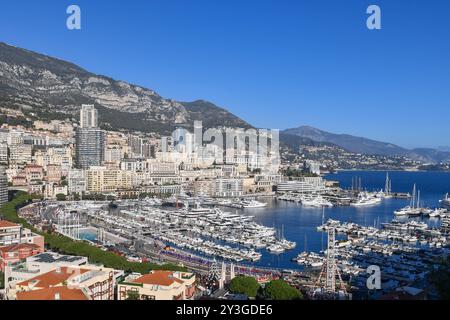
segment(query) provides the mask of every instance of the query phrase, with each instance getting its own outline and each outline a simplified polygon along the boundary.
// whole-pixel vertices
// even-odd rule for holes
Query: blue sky
[[[307,124],[332,132],[353,134],[395,143],[406,147],[450,145],[450,1],[446,0],[369,0],[270,0],[131,0],[127,1],[85,0],[58,0],[22,1],[3,2],[0,12],[0,41],[71,61],[90,71],[144,86],[155,90],[164,97],[184,101],[206,99],[226,108],[256,126],[282,129]],[[69,31],[66,27],[66,7],[71,4],[79,5],[82,12],[82,31]],[[382,30],[373,31],[366,29],[366,8],[371,4],[380,5],[382,12]]]

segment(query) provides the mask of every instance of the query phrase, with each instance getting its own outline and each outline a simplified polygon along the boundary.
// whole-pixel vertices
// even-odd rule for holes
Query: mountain
[[[167,134],[177,127],[192,128],[194,120],[203,120],[203,127],[228,126],[234,126],[246,128],[252,127],[248,123],[227,111],[209,102],[202,100],[191,102],[179,102],[169,99],[165,99],[152,90],[122,81],[115,80],[109,77],[92,73],[72,63],[2,43],[0,43],[0,107],[13,108],[20,108],[24,113],[33,114],[42,119],[62,119],[70,117],[77,121],[80,107],[82,103],[90,103],[95,105],[99,112],[100,121],[105,128],[137,130],[147,132],[157,132]]]
[[[331,143],[340,147],[350,152],[356,153],[377,155],[394,156],[401,156],[410,157],[411,159],[418,160],[425,162],[437,163],[446,161],[450,161],[450,152],[441,151],[436,149],[421,148],[410,150],[390,143],[377,141],[361,137],[354,136],[346,134],[337,134],[331,133],[309,126],[302,126],[297,128],[287,129],[283,131],[284,134],[288,134],[310,139],[314,141],[321,142]]]

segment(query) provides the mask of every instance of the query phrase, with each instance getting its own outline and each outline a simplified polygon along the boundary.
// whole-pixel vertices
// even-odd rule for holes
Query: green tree
[[[70,255],[84,256],[88,258],[89,262],[94,263],[101,264],[107,267],[123,270],[141,273],[143,274],[148,273],[153,270],[188,271],[185,267],[178,266],[170,263],[161,265],[153,263],[143,263],[127,261],[125,257],[116,254],[110,251],[106,251],[91,245],[87,242],[74,240],[59,234],[43,232],[36,229],[24,219],[18,216],[16,208],[17,208],[29,202],[33,199],[37,199],[39,197],[22,192],[18,192],[11,201],[3,205],[0,209],[0,216],[9,221],[20,224],[34,232],[43,236],[47,246],[54,251]]]
[[[139,293],[134,291],[127,291],[127,296],[126,300],[139,300]]]
[[[246,276],[238,276],[231,280],[229,287],[230,291],[234,293],[243,294],[247,295],[249,297],[255,297],[257,294],[260,286],[256,279],[252,277]]]
[[[276,300],[291,300],[302,299],[303,297],[299,290],[291,286],[283,280],[273,280],[266,284],[263,293],[266,298]]]
[[[58,201],[65,201],[66,199],[66,195],[64,194],[57,194],[56,197]]]
[[[446,260],[444,260],[440,263],[438,268],[430,272],[429,277],[429,281],[436,289],[440,299],[445,300],[450,300],[450,256],[448,255]]]
[[[0,289],[3,289],[4,287],[4,282],[5,284],[4,277],[4,273],[0,271]]]

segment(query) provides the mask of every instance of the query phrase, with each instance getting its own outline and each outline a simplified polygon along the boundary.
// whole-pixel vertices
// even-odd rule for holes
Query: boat
[[[445,216],[445,215],[447,211],[446,209],[441,208],[437,208],[428,214],[430,218],[437,217]]]
[[[441,207],[446,209],[450,209],[450,200],[448,196],[448,192],[445,196],[445,198],[439,201]]]
[[[373,195],[365,192],[359,194],[357,199],[350,203],[350,206],[354,206],[358,207],[365,206],[370,206],[378,204],[382,201],[382,198],[381,197],[377,197],[377,195]]]
[[[422,211],[419,207],[420,197],[420,191],[417,192],[417,194],[418,200],[416,204],[416,184],[414,184],[413,191],[413,193],[410,205],[407,206],[398,210],[394,211],[395,216],[417,216],[421,215]]]
[[[267,206],[267,203],[262,202],[254,200],[249,200],[251,201],[242,201],[242,208],[262,208]]]
[[[310,198],[303,198],[301,201],[301,202],[303,206],[312,207],[332,207],[333,205],[332,203],[320,196],[316,196],[318,197]]]
[[[268,251],[272,253],[276,253],[277,254],[282,253],[286,250],[281,246],[276,244],[273,244],[268,247],[267,248]]]

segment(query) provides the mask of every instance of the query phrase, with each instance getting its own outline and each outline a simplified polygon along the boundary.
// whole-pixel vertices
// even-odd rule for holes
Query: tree
[[[58,194],[57,193],[56,197],[58,201],[65,201],[66,199],[66,195],[64,194],[60,194],[62,193]]]
[[[238,276],[231,280],[229,287],[230,291],[234,293],[243,294],[247,295],[249,297],[255,297],[257,294],[260,286],[256,279],[252,277],[248,276]]]
[[[4,278],[4,273],[0,271],[0,289],[3,289],[4,287],[4,281],[5,283]]]
[[[291,286],[283,280],[272,280],[266,285],[263,291],[264,296],[269,299],[278,300],[291,300],[302,299],[303,297],[299,290]]]
[[[128,292],[127,290],[127,296],[126,300],[139,300],[139,294],[138,292],[129,290]]]
[[[450,257],[448,256],[446,260],[444,260],[440,263],[438,268],[430,272],[429,279],[430,282],[436,289],[440,299],[445,300],[450,300]]]

